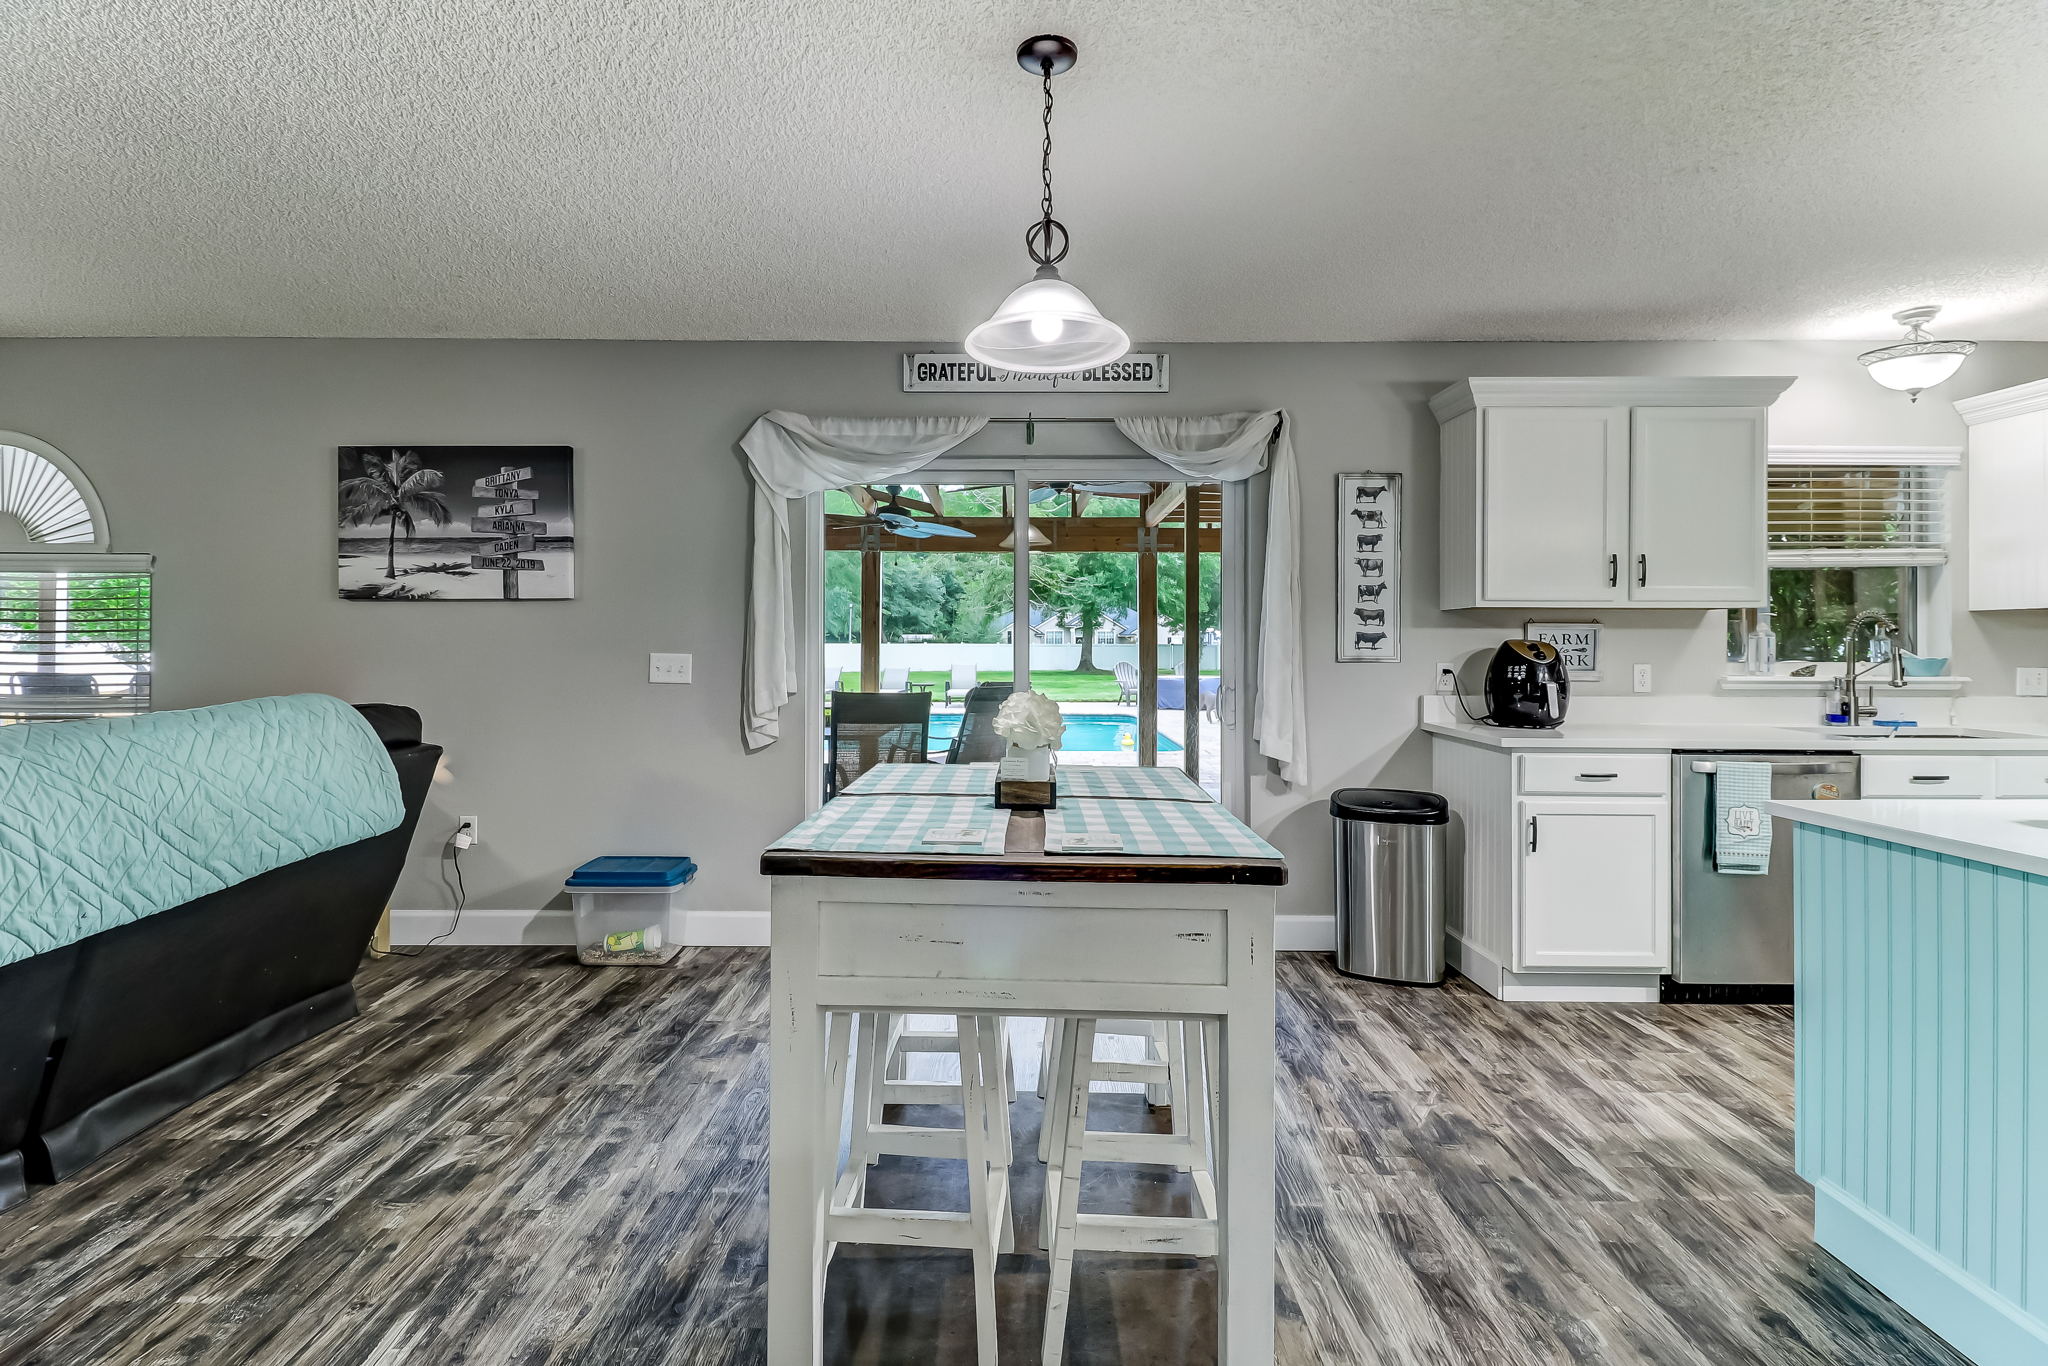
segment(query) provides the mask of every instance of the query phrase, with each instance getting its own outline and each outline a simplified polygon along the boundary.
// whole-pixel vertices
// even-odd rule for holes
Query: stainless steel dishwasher
[[[1717,873],[1714,854],[1715,782],[1720,764],[1757,763],[1770,765],[1773,799],[1856,798],[1860,791],[1860,761],[1854,754],[1777,752],[1678,752],[1673,755],[1674,830],[1673,967],[1661,993],[1667,1001],[1790,1001],[1793,976],[1793,824],[1774,817],[1771,856],[1763,876]]]

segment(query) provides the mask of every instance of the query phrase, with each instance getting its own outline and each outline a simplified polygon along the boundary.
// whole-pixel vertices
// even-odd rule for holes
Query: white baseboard
[[[1518,972],[1506,969],[1504,965],[1453,932],[1447,938],[1447,953],[1450,965],[1482,990],[1499,1000],[1512,1002],[1654,1003],[1661,999],[1659,974],[1575,972]]]
[[[1331,915],[1278,915],[1275,924],[1275,948],[1280,951],[1332,952],[1335,947],[1335,917]]]
[[[453,913],[446,909],[422,910],[396,909],[392,910],[392,939],[395,944],[418,946],[445,934],[438,942],[444,945],[486,946],[501,945],[569,945],[575,943],[573,913],[564,909],[491,909],[471,908],[455,924]],[[669,934],[691,946],[767,945],[769,918],[767,911],[716,911],[686,909],[670,914]]]

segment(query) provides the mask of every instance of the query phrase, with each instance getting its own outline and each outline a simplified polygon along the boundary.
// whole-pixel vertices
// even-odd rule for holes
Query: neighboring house
[[[1035,605],[1031,611],[1030,630],[1033,643],[1052,645],[1079,644],[1081,632],[1078,626],[1061,618],[1059,614]],[[1138,616],[1135,610],[1126,608],[1097,624],[1094,643],[1100,645],[1135,644],[1137,640]],[[1013,613],[1005,612],[995,618],[992,624],[998,643],[1008,644],[1013,642]],[[1164,643],[1178,643],[1180,634],[1161,620],[1159,638]]]

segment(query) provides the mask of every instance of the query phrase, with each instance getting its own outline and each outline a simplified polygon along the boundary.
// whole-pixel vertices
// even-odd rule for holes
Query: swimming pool
[[[1062,739],[1062,750],[1076,753],[1103,752],[1135,752],[1137,743],[1137,717],[1129,714],[1078,714],[1065,716],[1065,729]],[[942,749],[958,732],[961,719],[959,713],[934,713],[929,722],[929,739],[932,750]],[[1184,747],[1161,732],[1158,738],[1158,752],[1177,753]]]

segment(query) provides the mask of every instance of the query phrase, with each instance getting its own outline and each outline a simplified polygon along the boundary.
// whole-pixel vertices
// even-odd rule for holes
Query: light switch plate
[[[2048,697],[2048,668],[2017,668],[2016,673],[2015,693],[2019,696],[2036,697]]]
[[[1652,692],[1652,666],[1647,663],[1638,663],[1633,666],[1633,692],[1640,694],[1646,694]]]
[[[650,683],[675,684],[688,684],[692,682],[693,655],[685,653],[649,653],[649,679]]]

